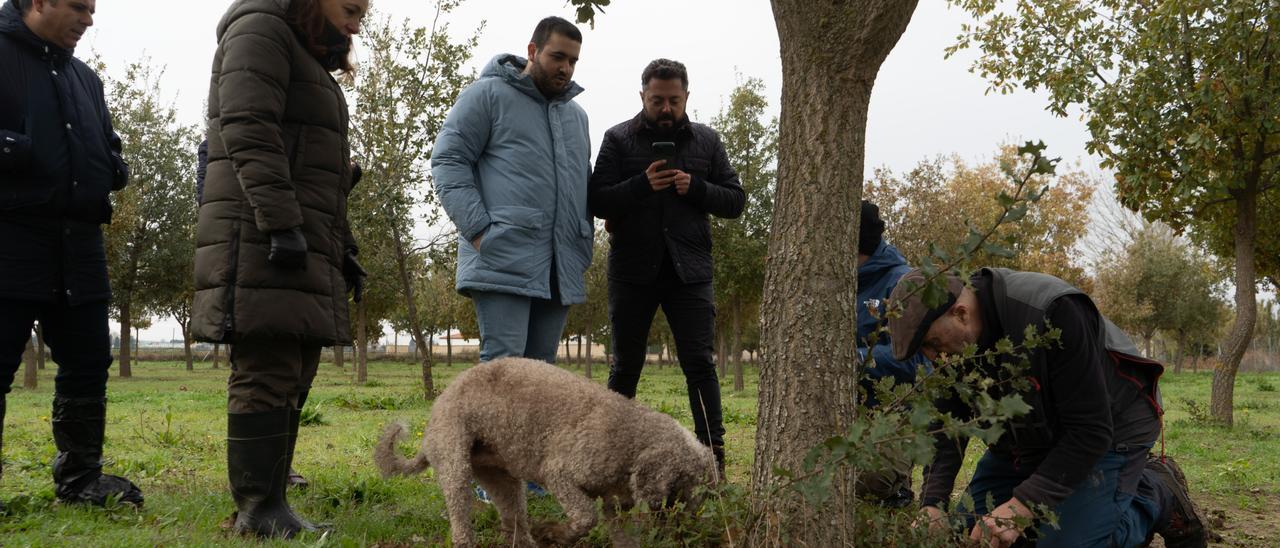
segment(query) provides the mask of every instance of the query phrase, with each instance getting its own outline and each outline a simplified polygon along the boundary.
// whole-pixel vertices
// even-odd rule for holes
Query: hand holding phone
[[[651,143],[651,149],[655,160],[666,160],[666,167],[673,167],[675,156],[676,147],[674,142],[668,141],[660,141]]]
[[[682,172],[675,169],[669,169],[674,160],[675,145],[672,141],[653,142],[651,146],[655,160],[648,167],[645,173],[653,191],[657,192],[666,189],[674,184],[677,176]]]

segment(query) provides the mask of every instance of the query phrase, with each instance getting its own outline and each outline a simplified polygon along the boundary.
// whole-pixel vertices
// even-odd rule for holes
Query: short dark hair
[[[20,12],[24,14],[30,10],[33,4],[34,0],[17,0],[17,5],[20,10]]]
[[[652,61],[648,64],[642,73],[642,86],[647,87],[652,79],[669,80],[678,78],[681,81],[683,89],[688,90],[688,80],[687,71],[685,65],[677,61],[663,58],[659,58]]]
[[[582,35],[579,29],[572,23],[565,19],[555,16],[550,16],[541,20],[536,26],[532,36],[531,41],[538,50],[542,49],[549,40],[552,34],[560,34],[578,43],[582,43]]]

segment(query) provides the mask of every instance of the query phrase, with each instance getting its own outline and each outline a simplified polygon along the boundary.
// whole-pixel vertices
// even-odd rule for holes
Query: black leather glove
[[[268,259],[272,264],[284,268],[306,270],[307,243],[300,226],[290,229],[277,231],[270,233],[271,244]]]
[[[344,256],[343,265],[343,275],[347,285],[347,292],[353,292],[353,298],[356,303],[361,302],[363,297],[364,282],[369,273],[360,265],[356,258],[357,250],[349,248]]]

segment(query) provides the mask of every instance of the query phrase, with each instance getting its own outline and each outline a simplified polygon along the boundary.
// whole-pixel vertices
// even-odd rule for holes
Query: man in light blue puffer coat
[[[528,60],[515,55],[498,55],[484,68],[480,78],[461,93],[438,136],[432,156],[432,173],[438,198],[459,232],[456,288],[475,302],[481,337],[481,362],[511,355],[553,362],[570,305],[585,301],[584,273],[591,261],[593,225],[587,207],[587,185],[590,172],[590,145],[586,112],[571,99],[584,90],[571,80],[581,45],[581,33],[570,21],[550,16],[539,23],[528,47]]]

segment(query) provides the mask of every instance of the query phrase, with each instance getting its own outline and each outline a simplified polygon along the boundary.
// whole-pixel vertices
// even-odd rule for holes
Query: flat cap
[[[896,360],[906,360],[919,352],[923,340],[931,325],[954,305],[964,287],[964,281],[953,273],[945,273],[945,299],[938,307],[929,308],[924,301],[926,278],[922,271],[917,268],[909,271],[898,281],[888,300],[888,309],[893,310],[901,301],[901,314],[888,320],[888,327],[892,341],[892,351]]]

